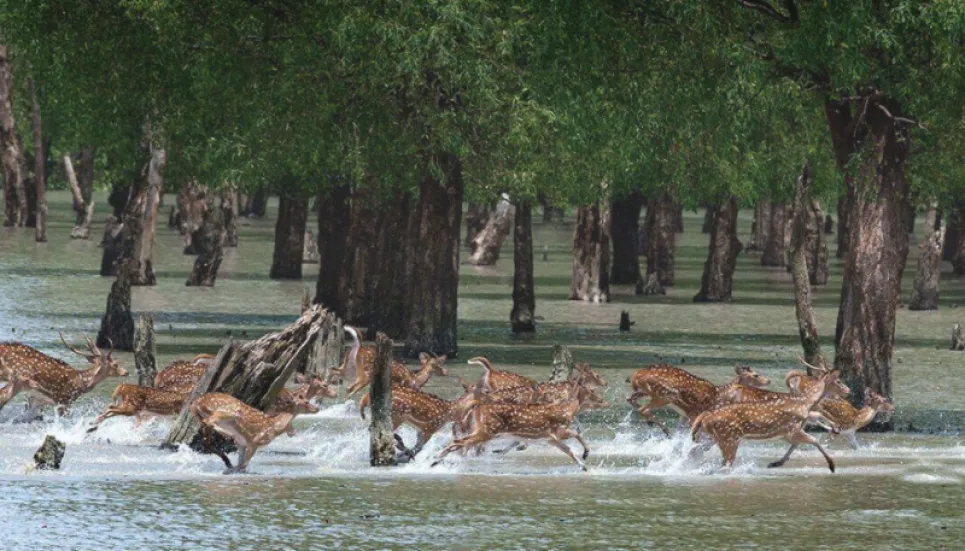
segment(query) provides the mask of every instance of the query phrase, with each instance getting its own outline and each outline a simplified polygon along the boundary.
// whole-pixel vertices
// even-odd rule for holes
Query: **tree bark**
[[[796,314],[801,342],[804,352],[804,359],[808,364],[821,366],[827,363],[822,353],[819,336],[811,301],[810,272],[808,262],[812,252],[808,247],[808,241],[810,229],[810,221],[813,217],[813,211],[807,207],[811,204],[809,194],[812,178],[810,164],[806,161],[797,182],[797,189],[793,205],[793,216],[791,228],[790,255],[795,297]]]
[[[257,188],[250,197],[245,209],[248,217],[260,218],[265,216],[267,210],[268,194],[266,189],[262,186]]]
[[[684,233],[683,214],[683,204],[679,203],[675,203],[674,214],[674,231],[677,233]]]
[[[956,204],[948,210],[948,220],[946,226],[946,233],[942,253],[942,260],[949,261],[953,260],[961,245],[961,241],[965,235],[965,214],[961,205]]]
[[[650,202],[648,210],[653,210],[652,223],[647,223],[652,227],[648,237],[647,272],[648,276],[655,273],[661,287],[672,287],[675,283],[674,252],[675,246],[675,208],[674,201],[671,195],[667,193],[661,193],[656,199]]]
[[[107,301],[106,311],[101,321],[101,325],[97,336],[96,345],[102,348],[113,348],[118,350],[133,351],[135,326],[131,308],[131,281],[136,271],[135,260],[122,257],[117,266],[117,277],[111,288]]]
[[[270,279],[301,279],[305,231],[307,226],[308,208],[308,199],[300,197],[293,197],[283,194],[280,199],[278,217],[275,228],[275,241],[272,266],[269,275]]]
[[[36,211],[35,242],[47,242],[47,226],[48,208],[46,198],[46,172],[45,168],[46,157],[44,145],[40,104],[37,98],[36,85],[35,79],[31,78],[30,85],[32,100],[33,132],[35,164],[34,172],[36,203]]]
[[[266,411],[274,404],[278,394],[293,374],[304,365],[318,338],[325,343],[341,343],[340,338],[330,338],[333,331],[340,330],[341,326],[333,315],[320,306],[314,306],[282,331],[266,335],[258,339],[241,344],[232,341],[225,345],[208,368],[176,418],[162,447],[176,450],[179,444],[188,444],[197,451],[206,451],[199,431],[200,423],[190,412],[190,405],[201,395],[211,392],[221,392],[226,393],[259,410]],[[216,437],[215,447],[219,447],[220,439]],[[321,355],[328,357],[333,352],[326,352]],[[340,349],[333,354],[340,354]]]
[[[770,223],[761,259],[761,266],[784,266],[786,261],[785,246],[785,210],[786,208],[784,203],[772,202],[771,205],[769,221]]]
[[[534,332],[535,326],[534,267],[532,235],[532,206],[530,200],[522,200],[517,203],[515,211],[514,250],[513,307],[511,313],[511,329],[513,333]]]
[[[498,259],[503,242],[508,235],[514,218],[514,206],[509,200],[509,195],[503,194],[496,207],[486,221],[484,228],[474,237],[468,263],[474,265],[494,265]]]
[[[611,238],[613,246],[613,259],[610,281],[614,284],[635,284],[641,280],[641,274],[639,256],[639,236],[640,232],[639,221],[644,202],[643,195],[635,191],[625,197],[611,201],[610,207],[611,217]]]
[[[205,206],[202,216],[201,226],[192,239],[197,255],[193,267],[185,286],[197,286],[214,287],[223,257],[223,243],[225,239],[224,226],[222,220],[223,209],[214,207],[213,201],[209,201]]]
[[[965,230],[958,237],[956,246],[952,255],[951,260],[953,271],[953,273],[957,276],[965,275]],[[960,215],[964,221],[965,219],[965,210]]]
[[[318,225],[319,269],[316,289],[315,302],[323,305],[340,315],[344,316],[344,309],[339,299],[339,280],[344,268],[347,238],[351,225],[349,199],[351,188],[346,184],[340,183],[333,186],[327,193],[319,192],[316,201]]]
[[[160,199],[163,188],[163,179],[162,172],[166,162],[166,152],[162,149],[158,149],[149,144],[150,159],[146,168],[146,178],[147,186],[144,192],[144,205],[140,213],[141,218],[140,231],[135,237],[134,252],[137,262],[137,272],[132,281],[132,285],[139,286],[150,286],[156,284],[156,276],[153,269],[153,256]],[[150,133],[146,139],[151,140]]]
[[[63,159],[66,175],[74,198],[74,209],[76,213],[75,225],[70,234],[70,239],[90,239],[90,226],[94,209],[94,202],[92,198],[92,182],[85,181],[86,186],[82,186],[75,171],[70,155],[64,155]],[[80,165],[82,176],[86,168],[83,152]]]
[[[145,387],[153,387],[157,371],[156,348],[153,317],[148,314],[140,314],[135,336],[134,351],[135,368],[138,378],[138,386]]]
[[[563,382],[568,380],[573,367],[573,358],[571,353],[567,346],[558,344],[554,344],[552,351],[552,360],[553,370],[549,381],[550,383]]]
[[[424,170],[418,209],[414,213],[420,223],[410,225],[410,252],[420,251],[420,254],[409,254],[405,275],[406,285],[405,320],[406,334],[404,352],[407,357],[416,357],[422,352],[455,356],[457,351],[457,302],[463,185],[460,159],[452,153],[435,154],[434,165],[441,168],[444,181],[439,181],[428,163]]]
[[[199,233],[203,220],[203,214],[210,206],[208,202],[208,190],[206,186],[199,186],[195,180],[187,180],[180,186],[178,195],[176,199],[177,209],[175,220],[185,246],[183,254],[194,255],[199,253],[194,240],[203,238]]]
[[[737,258],[743,247],[737,236],[738,203],[736,197],[731,197],[728,201],[713,209],[713,220],[708,257],[705,265],[700,290],[694,298],[694,302],[717,302],[730,301],[732,296],[733,274],[735,269]]]
[[[823,214],[819,205],[816,200],[812,199],[804,206],[808,213],[806,232],[806,243],[808,258],[807,263],[809,280],[811,285],[823,285],[827,284],[829,274],[827,245],[822,230]]]
[[[901,117],[900,105],[879,99],[875,104],[868,106],[858,129],[850,131],[844,136],[832,136],[834,143],[860,141],[862,152],[856,172],[848,184],[853,189],[855,200],[848,216],[849,235],[840,308],[837,322],[835,367],[841,370],[844,380],[854,389],[869,388],[885,396],[891,396],[892,387],[891,364],[893,352],[895,323],[902,275],[908,251],[908,235],[904,217],[908,194],[905,165],[908,156],[909,138],[906,131],[883,111]],[[832,132],[836,128],[850,129],[850,125],[831,124]],[[850,118],[850,110],[838,112]]]
[[[608,203],[598,201],[588,206],[580,207],[577,212],[577,222],[574,234],[573,247],[573,265],[570,300],[580,300],[596,303],[604,303],[609,301],[610,235],[610,216]]]
[[[370,395],[371,422],[370,427],[370,466],[392,466],[396,465],[395,443],[392,418],[392,340],[380,331],[376,337],[376,353],[371,380]]]
[[[943,217],[937,207],[937,202],[932,202],[929,207],[926,216],[922,239],[919,245],[919,252],[918,267],[913,290],[908,307],[910,311],[938,310],[939,286],[941,267],[941,255],[944,243],[946,228]]]
[[[465,243],[465,247],[473,247],[474,240],[479,233],[485,228],[490,215],[490,204],[483,202],[473,202],[471,201],[468,206],[466,223],[467,227]]]
[[[714,224],[714,214],[716,207],[712,206],[708,206],[705,208],[705,212],[702,224],[701,231],[702,234],[708,234],[712,233],[712,229]]]
[[[24,164],[23,150],[17,137],[13,103],[13,78],[7,45],[0,45],[0,159],[3,165],[5,212],[4,227],[23,227],[27,217],[27,199],[24,186],[22,168]]]
[[[764,250],[770,230],[771,220],[771,200],[760,199],[756,204],[751,238],[747,250],[750,251],[757,251],[761,252]]]
[[[237,247],[238,243],[238,234],[237,219],[239,215],[238,204],[239,203],[237,190],[233,184],[225,184],[221,190],[221,217],[224,230],[224,246],[231,248]]]

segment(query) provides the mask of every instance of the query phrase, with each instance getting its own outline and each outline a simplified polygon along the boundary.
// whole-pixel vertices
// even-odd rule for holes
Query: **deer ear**
[[[735,363],[734,365],[734,369],[736,374],[739,375],[743,374],[746,370],[746,368],[739,363]]]

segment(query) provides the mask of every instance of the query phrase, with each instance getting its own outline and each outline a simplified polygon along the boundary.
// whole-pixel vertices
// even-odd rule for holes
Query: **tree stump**
[[[647,278],[646,282],[640,281],[637,286],[636,291],[636,295],[650,296],[651,295],[666,295],[666,290],[660,283],[657,273],[651,273]]]
[[[553,370],[549,382],[562,382],[568,380],[570,374],[573,366],[573,360],[572,355],[567,346],[558,344],[553,346],[552,355],[552,360]]]
[[[533,249],[531,225],[531,202],[527,200],[522,200],[515,209],[514,250],[514,273],[512,297],[513,301],[513,307],[511,313],[511,329],[513,333],[535,332],[535,306],[533,264]]]
[[[197,254],[193,268],[186,282],[186,286],[200,286],[213,287],[215,283],[223,256],[224,229],[221,218],[222,210],[209,207],[203,210],[201,227],[193,234],[192,243]]]
[[[336,317],[319,305],[315,305],[290,325],[278,332],[266,335],[256,340],[241,344],[232,341],[224,345],[199,382],[176,418],[162,447],[175,450],[179,444],[188,444],[197,451],[204,451],[203,440],[199,432],[199,421],[190,413],[189,406],[195,399],[208,392],[221,392],[226,393],[259,410],[266,411],[274,404],[278,395],[293,373],[302,369],[317,338],[329,342],[341,342],[328,338],[332,331],[341,330]],[[216,444],[222,441],[215,437]]]
[[[392,419],[392,387],[391,383],[392,361],[392,341],[384,333],[378,332],[376,338],[376,355],[373,367],[370,390],[371,406],[370,445],[370,464],[375,467],[396,465],[395,442]]]
[[[636,323],[630,320],[629,311],[621,311],[619,327],[619,331],[626,332],[630,331],[631,326]]]
[[[503,194],[495,209],[489,217],[481,231],[474,237],[468,262],[473,265],[482,266],[494,265],[498,259],[502,244],[509,232],[514,218],[515,208],[509,200],[509,195]]]
[[[65,453],[66,445],[51,435],[47,435],[42,445],[37,451],[33,457],[36,468],[40,470],[59,470]]]
[[[965,337],[963,334],[962,328],[960,324],[956,323],[953,327],[952,332],[952,337],[951,350],[956,351],[965,351]]]
[[[608,204],[598,201],[589,206],[579,207],[573,243],[573,265],[570,300],[580,300],[596,303],[604,303],[609,301],[610,240],[609,232],[610,220]]]
[[[908,305],[909,311],[938,310],[939,288],[941,265],[941,254],[943,249],[946,229],[944,220],[937,207],[937,202],[932,202],[927,212],[923,237],[919,244],[919,252],[918,267],[910,300]]]
[[[135,368],[138,378],[138,385],[144,387],[153,387],[157,371],[156,347],[153,318],[147,314],[141,314],[135,336],[134,351]]]
[[[133,260],[128,260],[119,263],[116,280],[112,285],[107,301],[106,312],[102,319],[96,342],[98,347],[129,351],[133,351],[135,326],[133,316],[131,312],[131,279],[134,271]]]

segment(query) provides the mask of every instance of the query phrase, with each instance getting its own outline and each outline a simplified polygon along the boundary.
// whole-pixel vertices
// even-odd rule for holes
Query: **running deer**
[[[783,465],[799,444],[810,444],[816,447],[825,458],[832,473],[836,470],[834,462],[816,439],[803,430],[806,422],[820,423],[824,421],[820,413],[813,410],[821,400],[829,397],[849,395],[850,389],[839,380],[838,371],[823,375],[803,393],[763,402],[730,404],[698,415],[693,424],[691,436],[696,441],[701,431],[707,433],[720,448],[725,466],[733,466],[738,448],[743,439],[760,440],[783,438],[792,445],[783,459],[768,465],[774,468]]]
[[[167,365],[164,369],[157,373],[154,383],[155,389],[179,393],[191,393],[215,357],[210,354],[199,354],[191,360],[176,360]]]
[[[569,397],[564,401],[554,404],[535,404],[529,405],[484,403],[474,399],[470,404],[473,427],[472,433],[456,440],[440,453],[433,465],[437,465],[451,452],[483,444],[498,436],[510,436],[526,439],[544,439],[565,453],[585,471],[586,467],[584,461],[589,455],[588,447],[579,433],[569,428],[589,393],[589,388],[582,384],[571,386]],[[577,457],[563,441],[574,437],[583,447],[582,458]]]
[[[715,407],[733,403],[759,402],[785,398],[789,394],[750,386],[746,386],[738,384],[731,384],[723,391],[719,393]],[[807,367],[815,371],[818,375],[811,375],[801,370],[791,370],[785,376],[785,383],[792,394],[801,394],[815,384],[821,376],[829,371],[822,358],[821,366],[811,365],[799,356],[798,360]]]
[[[866,387],[864,394],[864,406],[860,409],[855,408],[849,401],[838,398],[827,399],[818,404],[816,409],[826,418],[835,425],[840,433],[846,435],[852,448],[857,450],[858,444],[856,432],[871,423],[878,413],[892,413],[896,408],[890,400]],[[829,443],[837,435],[833,431],[828,439]]]
[[[292,424],[295,415],[291,413],[266,414],[229,395],[221,393],[208,393],[195,400],[190,407],[190,411],[202,422],[202,428],[205,433],[205,445],[209,444],[209,431],[217,432],[233,442],[238,448],[238,464],[233,467],[225,454],[216,451],[227,467],[225,474],[245,471],[251,459],[258,449],[267,445],[283,432],[291,436],[295,434]],[[301,401],[298,406],[312,412],[313,405],[307,402]]]
[[[86,432],[90,433],[95,432],[103,421],[114,416],[134,416],[134,426],[138,427],[146,418],[175,415],[180,412],[190,393],[167,391],[125,383],[117,386],[112,395],[112,400],[105,411],[97,417],[94,423]]]
[[[314,411],[307,410],[304,404],[309,404],[318,397],[327,398],[333,398],[337,396],[337,391],[321,378],[297,374],[294,379],[300,386],[294,390],[283,389],[279,394],[274,405],[266,412],[270,415],[281,413],[290,413],[297,415],[304,413],[315,413],[319,411],[317,407],[311,406]]]
[[[602,387],[608,386],[607,381],[590,368],[589,363],[575,363],[573,368],[577,376],[566,381],[553,383],[539,383],[537,387],[539,392],[533,403],[552,403],[565,400],[568,396],[570,390],[573,385],[584,384],[592,389],[590,385]],[[597,408],[610,406],[597,393],[591,392],[585,406]]]
[[[0,390],[0,410],[17,394],[24,389],[30,387],[30,381],[24,379],[18,371],[8,368],[5,362],[0,357],[0,380],[6,381],[6,385]]]
[[[468,424],[463,422],[469,407],[474,398],[474,389],[472,385],[463,385],[464,394],[455,400],[446,400],[432,394],[409,388],[398,386],[392,387],[392,413],[393,433],[403,424],[411,425],[418,431],[417,442],[413,448],[407,448],[400,436],[395,434],[398,449],[410,459],[415,457],[438,431],[448,423],[453,423],[452,431],[454,440],[457,434],[457,429],[468,433]],[[370,406],[370,394],[366,393],[358,404],[361,417],[365,419],[364,409]]]
[[[85,335],[90,353],[85,353],[68,344],[61,332],[60,337],[65,346],[74,353],[85,358],[93,366],[86,370],[75,370],[65,362],[47,355],[32,347],[19,343],[0,343],[0,357],[6,364],[8,369],[16,371],[25,385],[11,391],[11,398],[24,388],[29,388],[28,409],[31,413],[45,405],[56,405],[60,414],[66,414],[71,404],[82,395],[88,392],[106,378],[127,376],[128,372],[119,366],[112,356],[112,348],[105,352],[101,350]]]
[[[428,382],[433,375],[448,376],[448,371],[443,365],[447,358],[446,355],[434,357],[422,352],[419,357],[422,367],[414,373],[402,363],[394,359],[392,361],[392,384],[419,390]],[[353,347],[348,353],[343,366],[347,366],[351,361],[355,366],[356,380],[347,388],[346,399],[370,384],[375,358],[375,347],[359,347],[358,335],[354,328],[345,325],[345,330],[351,334],[354,342]]]
[[[496,370],[488,359],[484,357],[474,357],[468,360],[468,364],[481,366],[484,370],[479,382],[479,387],[486,392],[491,392],[514,387],[522,387],[536,385],[538,382],[530,378],[508,371]]]
[[[720,397],[732,393],[734,388],[739,385],[746,387],[762,387],[770,384],[770,380],[754,371],[749,367],[736,364],[735,369],[736,378],[728,384],[717,386],[682,369],[665,364],[657,364],[638,370],[627,379],[633,391],[626,401],[650,424],[659,426],[667,436],[671,435],[668,427],[654,416],[653,411],[663,407],[670,407],[683,416],[689,423],[700,414],[712,409]],[[637,402],[642,397],[649,397],[651,402],[641,407]]]

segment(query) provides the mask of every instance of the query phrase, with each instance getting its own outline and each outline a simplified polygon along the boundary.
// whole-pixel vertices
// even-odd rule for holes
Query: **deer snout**
[[[129,375],[129,371],[123,368],[117,366],[116,370],[117,376],[121,377],[125,377]]]

